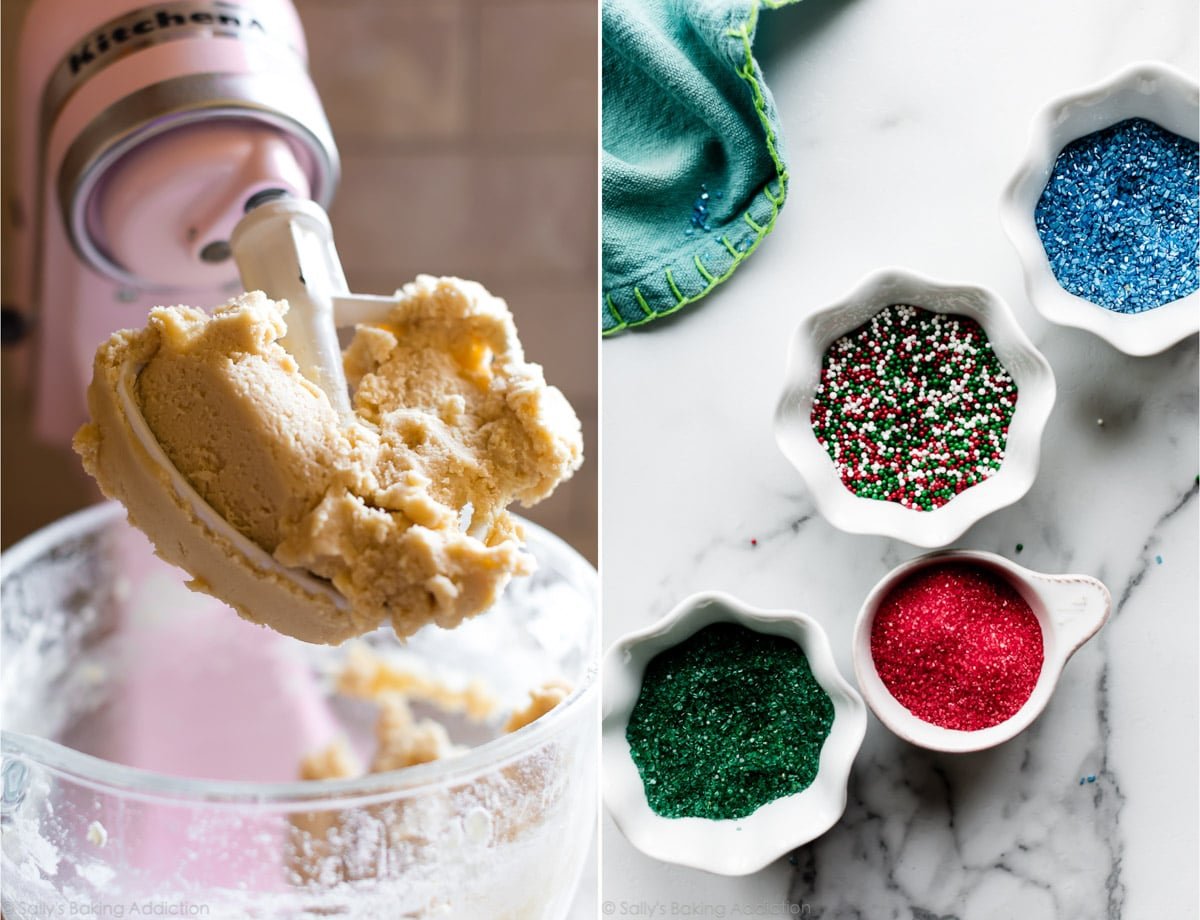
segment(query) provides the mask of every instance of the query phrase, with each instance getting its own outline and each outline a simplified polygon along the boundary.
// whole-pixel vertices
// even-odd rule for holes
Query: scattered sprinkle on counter
[[[1043,635],[1035,613],[1009,582],[991,571],[971,564],[951,563],[925,568],[899,583],[882,602],[873,622],[870,640],[871,654],[879,677],[895,699],[918,718],[946,728],[969,731],[990,727],[1010,719],[1030,697],[1043,666]]]
[[[1162,306],[1197,290],[1200,237],[1200,156],[1197,142],[1175,134],[1146,119],[1134,118],[1080,138],[1061,150],[1035,210],[1035,223],[1055,276],[1065,290],[1117,313],[1139,313]]]
[[[859,497],[895,502],[914,510],[929,511],[944,505],[961,492],[993,475],[1001,466],[1017,398],[1017,386],[992,349],[984,330],[970,317],[938,314],[910,305],[888,305],[864,325],[833,342],[825,354],[810,419],[816,437],[832,459],[843,484]]]
[[[814,679],[807,658],[796,643],[784,637],[761,634],[734,623],[718,623],[706,627],[673,648],[661,652],[647,665],[639,697],[630,715],[626,736],[651,808],[664,818],[693,817],[722,820],[746,817],[768,802],[803,791],[816,777],[821,749],[830,732],[834,715],[832,700]]]

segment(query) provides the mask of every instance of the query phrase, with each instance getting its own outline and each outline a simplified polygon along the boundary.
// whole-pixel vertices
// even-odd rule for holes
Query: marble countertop
[[[1129,62],[1153,58],[1198,73],[1198,11],[1191,0],[1080,0],[965,4],[946,0],[804,0],[799,6],[763,14],[756,50],[781,113],[790,156],[791,190],[775,232],[725,286],[681,315],[602,344],[604,642],[654,621],[689,593],[722,589],[754,605],[808,611],[826,626],[842,673],[849,675],[852,622],[867,591],[887,570],[921,551],[890,539],[845,535],[827,524],[774,442],[770,419],[783,382],[787,338],[802,317],[839,297],[873,269],[894,264],[943,279],[980,283],[1000,293],[1055,369],[1059,388],[1036,484],[1023,500],[975,525],[955,546],[994,551],[1040,571],[1091,573],[1111,588],[1115,615],[1069,663],[1049,708],[1027,732],[1002,747],[976,755],[935,755],[902,743],[872,717],[851,779],[846,814],[829,833],[755,875],[733,880],[655,862],[636,851],[605,817],[601,904],[605,916],[948,918],[1129,918],[1197,916],[1198,631],[1197,342],[1195,337],[1154,358],[1128,358],[1086,332],[1049,326],[1032,309],[998,215],[999,194],[1024,154],[1031,118],[1049,98],[1104,78]]]

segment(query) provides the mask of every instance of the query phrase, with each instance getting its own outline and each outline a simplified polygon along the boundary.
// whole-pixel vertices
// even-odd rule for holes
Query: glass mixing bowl
[[[552,678],[565,678],[574,688],[565,701],[526,728],[504,735],[497,717],[484,722],[440,712],[454,742],[472,746],[461,756],[389,772],[321,782],[296,782],[299,759],[340,736],[361,753],[372,747],[373,705],[337,694],[335,682],[350,648],[305,645],[243,621],[213,599],[186,590],[181,572],[157,560],[117,504],[106,504],[77,513],[27,538],[0,558],[4,653],[0,706],[3,724],[2,861],[4,918],[156,916],[226,918],[560,918],[566,913],[594,833],[596,809],[596,574],[564,543],[536,525],[524,524],[538,572],[513,582],[495,608],[451,632],[427,627],[402,645],[386,630],[358,641],[451,689],[479,680],[504,712],[521,708],[530,689]],[[414,703],[418,716],[437,711]]]

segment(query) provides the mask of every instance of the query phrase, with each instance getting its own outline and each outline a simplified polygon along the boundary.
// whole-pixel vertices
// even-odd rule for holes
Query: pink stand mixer
[[[530,528],[541,569],[492,611],[450,634],[420,633],[406,648],[424,665],[483,673],[514,707],[537,677],[566,673],[578,688],[570,700],[526,731],[492,740],[454,760],[328,784],[295,782],[299,760],[346,730],[318,671],[337,669],[339,649],[305,644],[245,623],[215,601],[183,591],[181,574],[151,557],[143,538],[124,524],[124,509],[110,505],[75,514],[5,552],[0,569],[7,665],[0,679],[4,726],[1,806],[6,918],[65,915],[80,903],[107,917],[150,895],[210,909],[210,917],[562,917],[579,877],[594,820],[596,708],[594,702],[595,570],[549,534]],[[19,141],[14,302],[35,333],[31,373],[38,437],[65,446],[87,415],[84,398],[97,345],[117,329],[142,326],[151,306],[180,303],[209,309],[248,289],[290,302],[284,346],[344,415],[350,412],[336,329],[383,316],[394,299],[349,293],[325,211],[338,179],[338,154],[308,70],[301,24],[289,0],[190,0],[143,7],[125,0],[36,0],[27,15],[19,47]],[[275,586],[246,582],[256,608],[330,601],[322,581],[286,572]],[[313,814],[344,835],[315,871],[288,848]],[[155,505],[162,477],[148,476],[142,500]],[[247,540],[229,535],[244,555],[266,554]],[[153,455],[152,437],[134,425],[140,448]],[[190,571],[202,566],[203,540],[197,535]]]
[[[338,178],[338,154],[308,70],[299,16],[288,0],[173,2],[147,7],[122,0],[86,4],[73,0],[40,0],[28,12],[20,46],[20,215],[17,295],[35,331],[35,432],[50,443],[65,444],[86,417],[84,395],[96,346],[116,329],[142,325],[151,306],[181,302],[211,308],[244,289],[258,288],[297,304],[287,344],[308,373],[349,410],[328,294],[347,291],[324,212]],[[287,640],[219,613],[205,629],[210,653],[223,641],[237,651],[240,673],[300,688],[274,737],[246,734],[258,743],[196,745],[197,734],[228,740],[237,726],[236,695],[224,708],[177,670],[153,664],[170,660],[171,646],[186,642],[183,620],[160,635],[160,650],[130,672],[124,707],[134,714],[117,733],[97,741],[92,750],[117,761],[166,773],[234,779],[291,779],[298,757],[334,736],[335,727],[311,678],[279,651]],[[146,714],[156,705],[167,708],[152,719]],[[247,242],[234,250],[235,230]]]
[[[36,345],[33,372],[36,432],[45,440],[65,444],[85,417],[83,396],[96,346],[116,329],[142,325],[150,306],[182,302],[211,308],[243,289],[229,244],[235,226],[248,210],[281,196],[328,206],[339,176],[338,154],[307,66],[306,46],[298,16],[289,0],[170,2],[147,7],[128,0],[40,0],[28,11],[19,48],[17,241],[13,257],[16,306],[33,325]]]
[[[15,298],[34,334],[35,433],[50,443],[66,445],[87,415],[84,397],[97,345],[117,329],[141,326],[152,305],[182,303],[211,308],[243,290],[260,289],[294,304],[286,346],[343,411],[350,411],[329,297],[347,292],[325,211],[338,179],[338,154],[308,69],[300,20],[289,0],[170,2],[149,7],[126,1],[39,0],[27,13],[19,50],[19,179]],[[168,599],[158,601],[174,615],[159,629],[141,632],[147,645],[119,692],[124,718],[85,744],[90,752],[122,764],[172,775],[248,781],[292,780],[300,757],[335,737],[337,728],[320,690],[281,635],[249,626],[207,599]],[[182,646],[221,664],[225,678],[214,681],[171,664]],[[149,866],[154,851],[170,853],[171,830],[147,826],[131,840]],[[135,547],[121,565],[135,583],[162,565]],[[280,685],[291,691],[274,719],[249,699],[269,699]],[[214,610],[189,638],[186,610],[197,605]],[[144,546],[139,535],[130,533],[130,547]]]
[[[338,154],[306,65],[306,48],[298,17],[289,0],[177,2],[142,8],[124,0],[82,4],[75,0],[39,0],[28,12],[20,44],[21,222],[18,295],[35,328],[35,426],[39,437],[63,445],[86,418],[84,395],[97,345],[116,329],[142,325],[152,305],[178,303],[212,308],[239,291],[258,289],[292,304],[285,346],[344,414],[349,406],[334,323],[332,296],[349,295],[322,206],[331,198],[338,174]],[[295,723],[281,733],[299,747],[274,756],[281,738],[263,739],[266,747],[242,746],[234,763],[217,751],[209,764],[188,754],[188,726],[211,721],[211,700],[167,681],[159,695],[175,707],[180,719],[139,720],[109,757],[141,767],[179,774],[260,779],[266,763],[288,763],[333,732],[317,691],[296,697]],[[299,677],[283,675],[278,634],[230,623],[241,631],[238,647],[255,660],[244,663],[296,687]],[[149,505],[167,503],[149,486],[140,492]]]
[[[338,171],[336,147],[306,67],[305,45],[298,18],[289,0],[182,2],[131,9],[128,2],[80,5],[72,0],[39,0],[28,13],[20,45],[22,176],[21,227],[16,294],[35,331],[34,416],[36,434],[50,443],[66,444],[86,417],[84,395],[96,347],[115,330],[143,325],[151,306],[180,303],[211,309],[242,290],[258,290],[289,304],[288,333],[281,343],[344,418],[351,414],[336,327],[383,317],[392,300],[349,293],[324,207],[332,194]],[[174,513],[190,537],[183,541],[182,563],[194,577],[220,585],[244,607],[280,611],[306,605],[344,608],[344,600],[321,581],[281,567],[212,512],[166,460],[147,428],[132,418],[140,442],[124,448],[156,461],[133,486],[137,502],[129,508],[143,522],[163,519],[172,509],[159,484],[167,476],[196,514]],[[277,572],[277,581],[239,575],[223,553],[213,551],[209,530],[225,535],[256,570]],[[330,641],[330,637],[300,636],[310,641]]]

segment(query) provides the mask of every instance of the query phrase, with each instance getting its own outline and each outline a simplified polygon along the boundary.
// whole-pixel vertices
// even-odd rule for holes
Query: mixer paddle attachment
[[[325,211],[311,200],[282,196],[251,209],[235,228],[229,240],[245,291],[261,290],[273,300],[286,300],[290,306],[287,318],[288,333],[280,343],[295,358],[302,373],[324,391],[343,420],[350,418],[351,410],[336,329],[364,323],[382,322],[396,302],[394,297],[350,293],[332,236],[331,224]]]
[[[312,201],[285,196],[253,208],[236,226],[229,242],[246,291],[261,290],[271,299],[288,301],[287,334],[280,344],[294,357],[303,375],[322,389],[343,421],[349,418],[351,410],[333,312],[332,297],[348,294],[348,287],[332,237],[332,229],[326,212]]]

